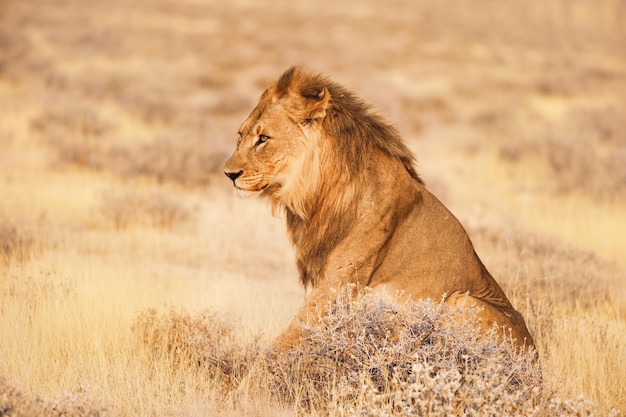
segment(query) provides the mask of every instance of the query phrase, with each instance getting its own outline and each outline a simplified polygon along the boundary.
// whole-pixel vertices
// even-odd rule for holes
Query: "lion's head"
[[[322,87],[305,90],[293,88],[304,73],[294,67],[279,80],[276,84],[265,91],[256,107],[240,127],[237,148],[225,167],[225,173],[233,182],[237,189],[248,192],[257,192],[268,197],[278,205],[286,207],[302,216],[306,216],[304,206],[306,198],[314,193],[319,181],[322,125],[330,99],[330,94],[326,88]]]
[[[286,71],[277,82],[263,93],[258,104],[241,126],[236,150],[225,166],[225,173],[239,190],[258,193],[271,199],[274,204],[303,219],[309,217],[319,196],[327,193],[329,188],[342,184],[346,186],[363,171],[368,148],[376,147],[400,159],[413,177],[420,181],[413,167],[413,155],[403,144],[397,132],[376,115],[370,112],[368,107],[351,93],[323,76],[311,74],[297,66]],[[361,124],[354,124],[355,115],[359,116]],[[348,136],[351,141],[337,140]]]

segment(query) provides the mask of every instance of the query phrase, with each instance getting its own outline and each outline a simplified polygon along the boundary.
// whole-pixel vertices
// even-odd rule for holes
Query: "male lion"
[[[414,157],[393,127],[371,111],[367,105],[350,92],[323,76],[311,74],[299,67],[291,67],[262,95],[259,102],[240,129],[237,148],[225,166],[225,173],[238,189],[257,193],[268,198],[274,207],[285,212],[289,235],[297,253],[297,264],[302,285],[314,287],[304,305],[289,326],[275,341],[273,348],[283,350],[297,343],[301,333],[298,322],[318,316],[338,290],[351,284],[359,288],[370,287],[374,293],[401,294],[410,299],[428,298],[439,301],[444,296],[446,305],[474,304],[481,307],[479,318],[481,329],[486,330],[496,324],[510,333],[520,346],[533,346],[533,341],[522,317],[513,307],[502,290],[477,256],[466,232],[455,217],[427,189],[414,168]]]

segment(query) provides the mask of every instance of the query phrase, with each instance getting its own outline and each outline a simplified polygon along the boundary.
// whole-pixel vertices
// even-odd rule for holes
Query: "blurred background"
[[[383,5],[374,1],[347,2],[237,1],[73,1],[35,2],[3,0],[0,6],[0,83],[5,126],[10,111],[29,119],[24,127],[63,162],[128,175],[141,174],[191,184],[207,183],[209,173],[219,171],[239,125],[263,89],[291,64],[302,64],[316,72],[324,72],[354,90],[392,120],[412,144],[424,166],[429,169],[430,146],[468,155],[495,152],[505,163],[538,165],[549,174],[522,192],[560,193],[577,191],[603,198],[623,196],[626,180],[626,144],[624,124],[626,28],[626,7],[622,0],[553,0],[545,2],[506,1],[390,1]],[[10,127],[4,127],[3,141],[11,141]]]

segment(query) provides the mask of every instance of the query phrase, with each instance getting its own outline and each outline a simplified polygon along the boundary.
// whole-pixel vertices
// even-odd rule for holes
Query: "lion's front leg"
[[[320,318],[327,312],[330,303],[336,295],[338,290],[328,286],[320,286],[312,291],[306,299],[304,304],[292,319],[286,329],[273,340],[270,346],[270,350],[271,354],[278,354],[286,352],[292,349],[298,345],[304,335],[304,328],[319,323]]]

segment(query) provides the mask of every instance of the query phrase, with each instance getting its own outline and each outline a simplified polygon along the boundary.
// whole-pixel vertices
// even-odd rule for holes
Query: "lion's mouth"
[[[270,182],[266,182],[261,184],[247,185],[240,185],[236,183],[234,184],[236,189],[240,190],[241,191],[253,193],[259,193],[265,190],[271,185]]]
[[[253,191],[258,192],[264,191],[264,190],[268,188],[270,184],[268,183],[267,183],[260,186],[255,187]]]

